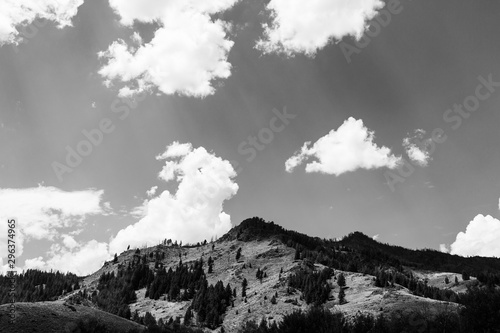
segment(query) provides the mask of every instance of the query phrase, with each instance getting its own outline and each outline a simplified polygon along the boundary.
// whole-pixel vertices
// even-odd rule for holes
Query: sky
[[[494,1],[328,0],[303,1],[293,0],[169,0],[165,1],[113,0],[5,0],[0,2],[0,220],[1,271],[8,270],[7,220],[16,219],[16,269],[42,268],[87,275],[127,247],[153,246],[166,238],[191,243],[219,237],[246,218],[257,216],[311,236],[338,238],[358,230],[382,242],[413,248],[429,248],[461,255],[500,256],[500,130],[500,42],[499,3]]]

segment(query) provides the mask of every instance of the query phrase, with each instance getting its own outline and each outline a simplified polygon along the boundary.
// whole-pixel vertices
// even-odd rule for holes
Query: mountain
[[[24,290],[17,293],[30,300],[54,301],[39,303],[19,303],[19,309],[31,307],[32,318],[42,324],[58,318],[68,322],[62,311],[56,317],[45,310],[49,306],[63,310],[83,327],[103,322],[99,331],[92,327],[89,332],[106,332],[106,327],[114,327],[110,332],[125,332],[131,329],[141,331],[143,326],[118,328],[116,318],[132,324],[139,323],[148,327],[150,332],[193,332],[199,330],[221,332],[302,332],[308,332],[321,321],[316,331],[363,332],[423,332],[435,330],[441,332],[471,332],[500,327],[500,259],[479,257],[465,258],[430,250],[411,250],[378,242],[359,232],[352,233],[340,240],[321,239],[285,229],[277,224],[255,217],[243,221],[216,241],[181,245],[166,239],[157,246],[128,250],[118,255],[96,272],[77,281],[71,274],[50,278],[45,275],[56,273],[27,272],[18,279]],[[8,279],[0,277],[0,301],[7,303]],[[62,326],[52,325],[52,332],[68,332]],[[80,317],[97,318],[95,322],[81,322]],[[119,316],[103,317],[101,309]],[[75,306],[78,311],[67,312],[67,306]]]

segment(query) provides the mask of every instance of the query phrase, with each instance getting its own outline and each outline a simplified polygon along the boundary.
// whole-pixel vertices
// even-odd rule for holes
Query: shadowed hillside
[[[465,257],[453,255],[430,249],[418,250],[413,250],[397,246],[381,243],[359,232],[354,232],[343,238],[339,243],[367,257],[371,258],[383,258],[380,261],[392,264],[393,266],[402,265],[417,269],[446,272],[463,273],[477,277],[481,282],[485,283],[489,282],[493,284],[500,284],[500,261],[498,258],[478,257]]]

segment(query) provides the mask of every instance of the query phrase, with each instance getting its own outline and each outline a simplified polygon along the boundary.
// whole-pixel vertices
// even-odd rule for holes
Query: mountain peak
[[[234,227],[219,240],[237,240],[246,241],[257,240],[270,239],[275,238],[287,231],[284,228],[278,225],[273,222],[266,222],[263,218],[257,217],[252,217],[244,220],[238,225]]]

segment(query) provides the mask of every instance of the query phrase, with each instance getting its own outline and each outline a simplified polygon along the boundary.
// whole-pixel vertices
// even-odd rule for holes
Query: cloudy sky
[[[471,1],[293,0],[168,0],[164,1],[114,0],[4,0],[0,2],[0,219],[0,248],[6,249],[6,219],[17,218],[17,269],[37,268],[70,271],[83,275],[93,271],[114,254],[130,246],[153,245],[166,238],[195,242],[220,236],[247,217],[257,216],[310,235],[334,239],[358,230],[383,242],[414,248],[430,248],[463,255],[500,256],[500,149],[500,42],[499,3],[486,0]],[[5,249],[0,266],[7,264]]]

